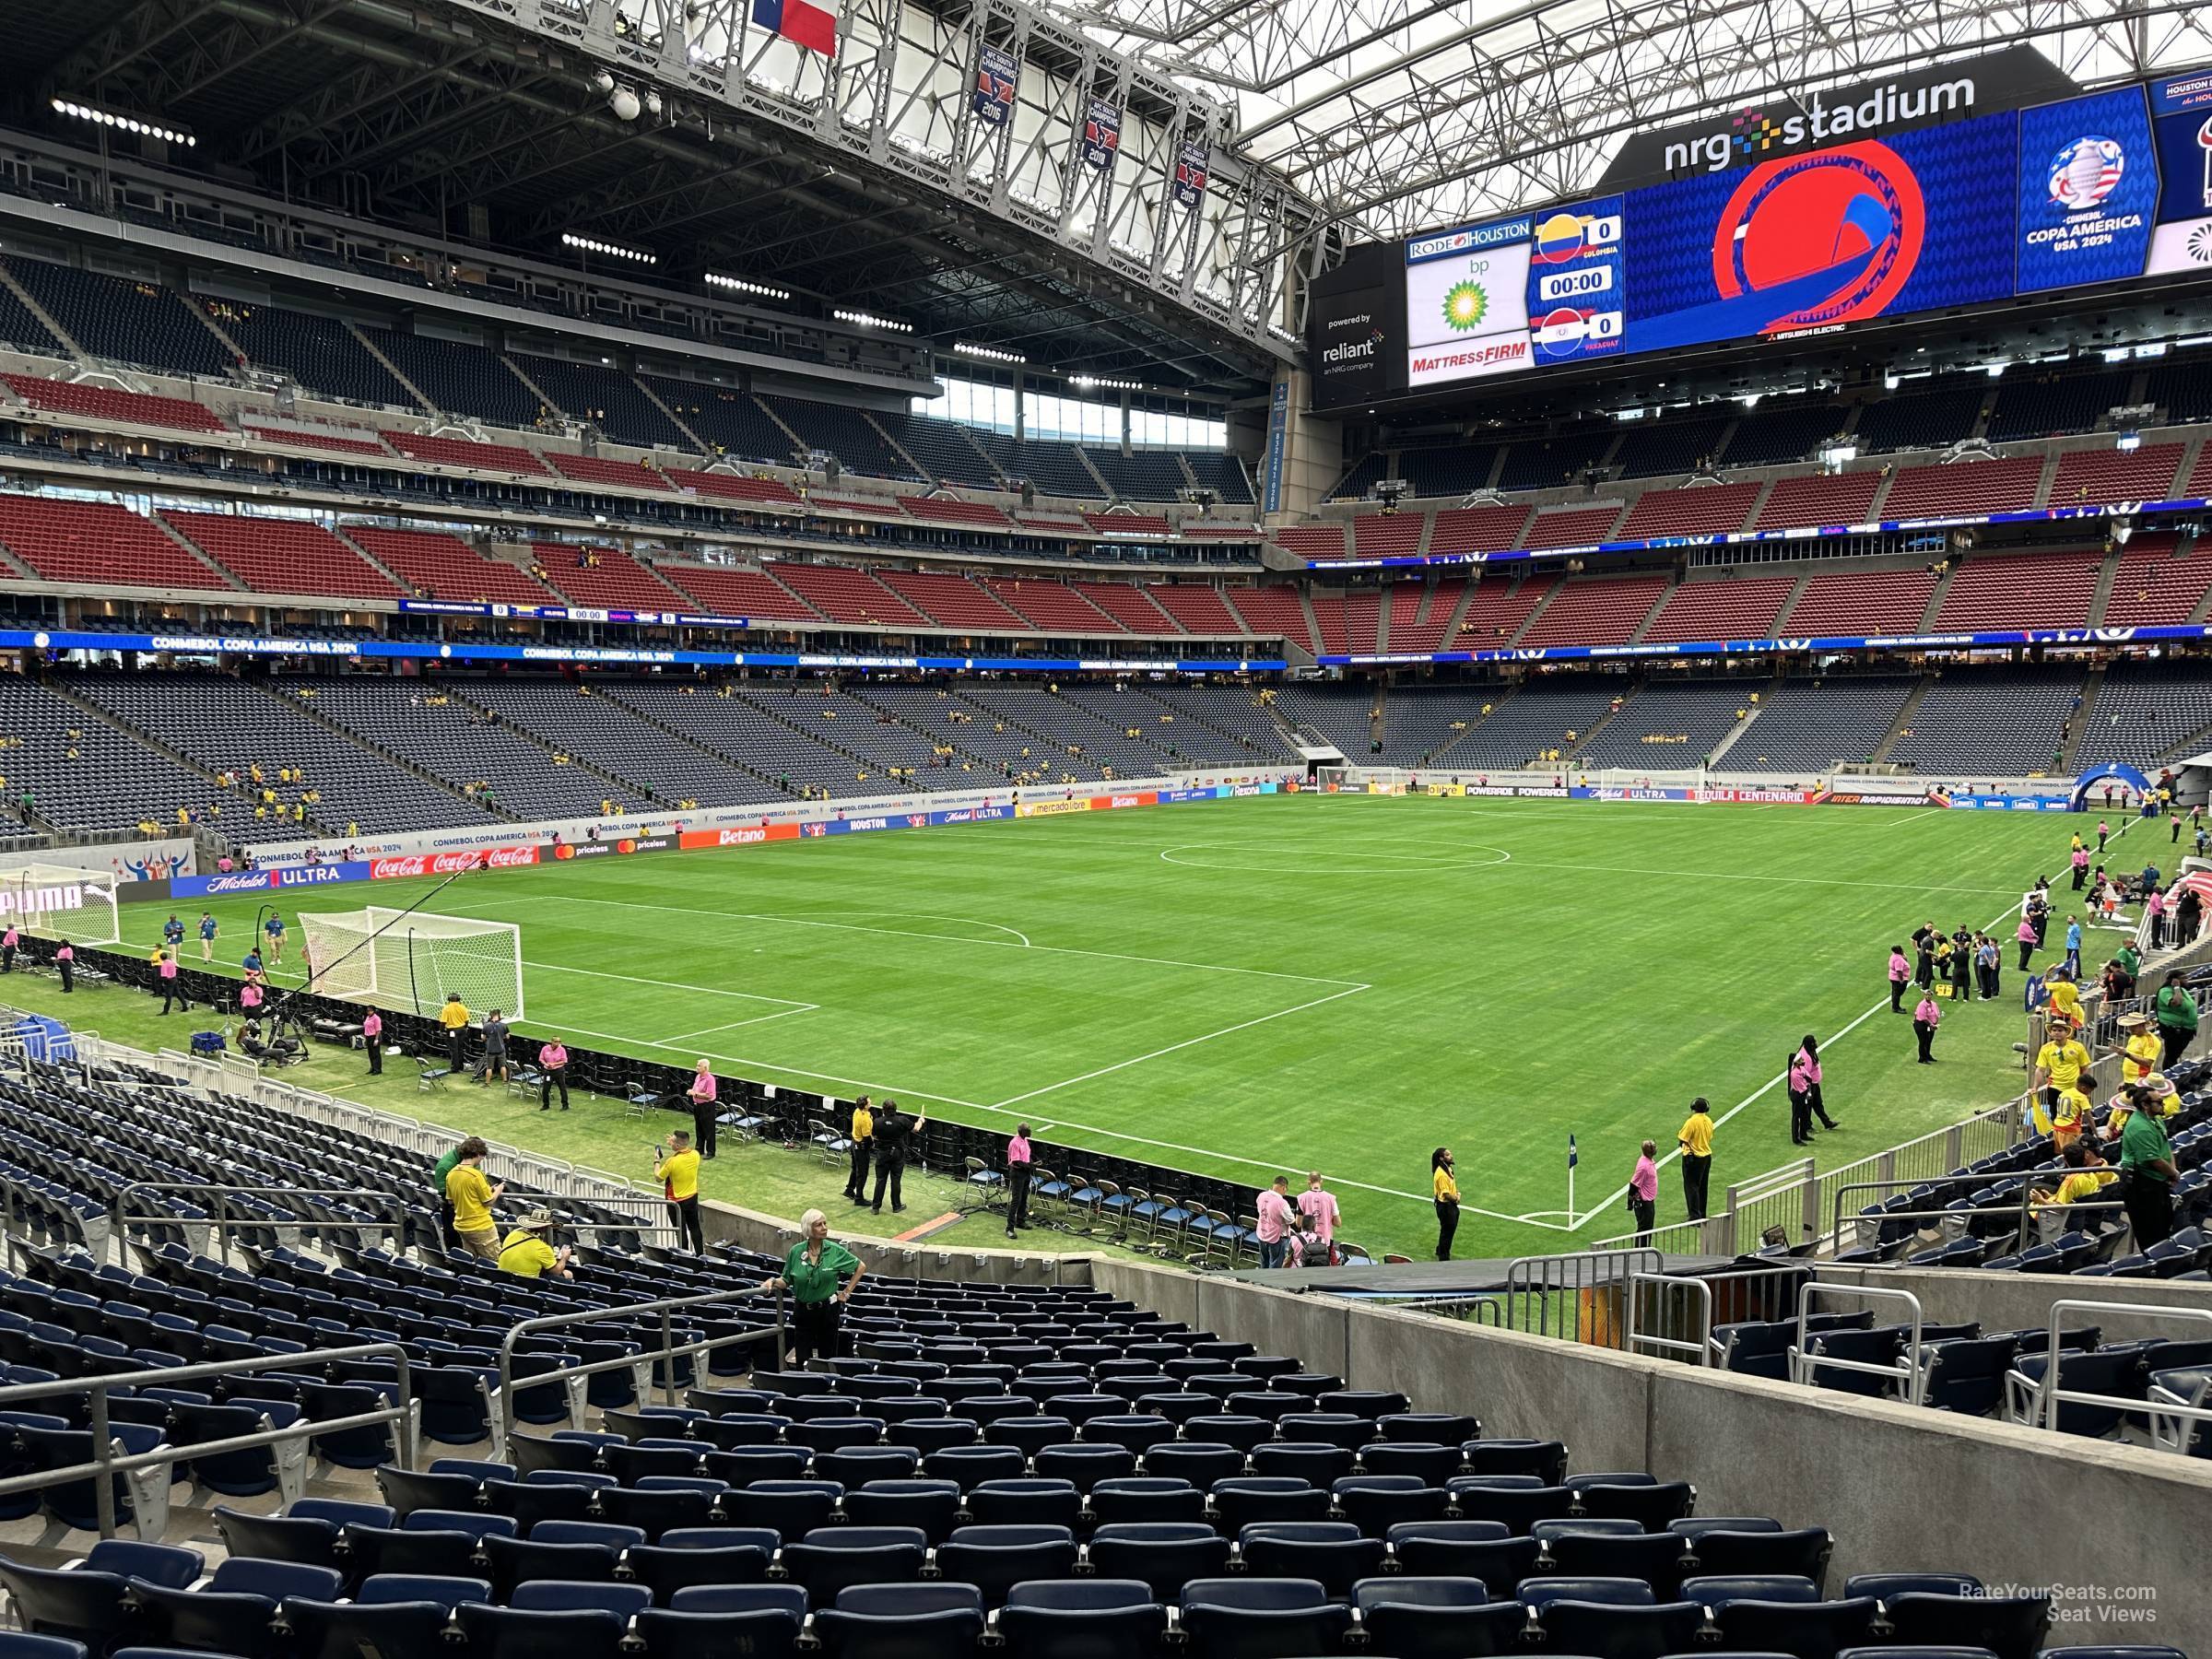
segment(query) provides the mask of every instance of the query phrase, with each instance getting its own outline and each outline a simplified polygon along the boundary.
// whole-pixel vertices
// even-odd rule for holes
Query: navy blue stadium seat
[[[1387,1659],[1477,1659],[1515,1653],[1521,1648],[1528,1622],[1527,1609],[1516,1600],[1491,1600],[1481,1582],[1457,1577],[1428,1578],[1401,1574],[1364,1580],[1353,1586],[1352,1605],[1358,1609],[1370,1651]]]
[[[241,1659],[260,1659],[279,1645],[272,1625],[281,1601],[289,1595],[320,1600],[335,1599],[343,1581],[340,1572],[330,1567],[241,1558],[225,1560],[202,1588],[181,1590],[138,1582],[132,1586],[145,1637],[160,1644],[236,1655]]]
[[[1833,1543],[1826,1528],[1749,1531],[1718,1527],[1698,1530],[1685,1535],[1700,1575],[1784,1574],[1805,1576],[1818,1589],[1824,1585]],[[1686,1524],[1678,1523],[1669,1530],[1678,1531]]]
[[[1724,1642],[1731,1647],[1775,1650],[1795,1654],[1800,1659],[1832,1659],[1843,1649],[1864,1645],[1874,1640],[1878,1606],[1874,1598],[1865,1596],[1826,1602],[1748,1596],[1731,1600],[1715,1613],[1716,1622]]]
[[[1073,1535],[1062,1528],[1038,1525],[973,1525],[959,1528],[936,1551],[937,1569],[947,1579],[979,1587],[988,1606],[999,1606],[1012,1584],[1029,1580],[1065,1577],[1073,1574],[1078,1555]]]
[[[1163,1602],[1174,1599],[1182,1584],[1189,1580],[1219,1576],[1230,1569],[1231,1543],[1203,1522],[1175,1523],[1114,1523],[1100,1526],[1088,1544],[1088,1559],[1095,1571],[1105,1577],[1143,1583]]]
[[[969,1510],[975,1522],[982,1524],[1024,1524],[1061,1525],[1073,1531],[1081,1521],[1083,1499],[1070,1481],[1025,1478],[982,1481],[966,1494]]]
[[[2042,1594],[1988,1595],[1973,1594],[1956,1595],[1910,1592],[1880,1599],[1892,1641],[1909,1645],[1972,1646],[1987,1648],[2003,1659],[2029,1659],[2040,1648],[2051,1624],[2050,1597]]]
[[[1365,1535],[1351,1523],[1323,1522],[1258,1523],[1239,1530],[1239,1553],[1249,1572],[1261,1576],[1320,1582],[1333,1597],[1348,1595],[1355,1582],[1381,1571],[1387,1552],[1383,1539]]]
[[[1516,1586],[1537,1570],[1541,1546],[1532,1535],[1512,1535],[1503,1523],[1459,1520],[1407,1524],[1393,1528],[1387,1537],[1393,1553],[1406,1573],[1422,1576],[1470,1577],[1483,1581],[1492,1594],[1512,1595]]]
[[[1189,1635],[1194,1651],[1207,1654],[1209,1659],[1293,1659],[1337,1653],[1353,1621],[1350,1606],[1332,1599],[1317,1581],[1247,1578],[1194,1580],[1183,1586],[1178,1622]]]
[[[1151,1659],[1159,1652],[1166,1633],[1167,1611],[1149,1585],[1133,1581],[1098,1577],[1018,1584],[1011,1591],[998,1618],[998,1632],[1006,1644],[1007,1659]]]
[[[1570,1599],[1549,1601],[1536,1615],[1548,1651],[1586,1656],[1590,1659],[1662,1659],[1663,1655],[1684,1653],[1694,1647],[1703,1624],[1703,1609],[1691,1601],[1642,1606],[1619,1606]]]
[[[128,1629],[128,1597],[133,1581],[180,1591],[201,1576],[205,1559],[195,1550],[127,1540],[103,1540],[94,1546],[80,1566],[70,1571],[33,1568],[0,1556],[0,1586],[5,1586],[18,1622],[27,1632],[81,1641],[101,1653]]]
[[[849,1585],[906,1582],[919,1576],[927,1553],[927,1541],[921,1530],[908,1527],[818,1527],[795,1543],[786,1542],[779,1561],[793,1582],[803,1587],[815,1606],[832,1602],[837,1593]]]

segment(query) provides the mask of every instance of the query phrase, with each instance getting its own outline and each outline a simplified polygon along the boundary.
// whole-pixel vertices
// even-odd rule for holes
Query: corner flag
[[[1568,1168],[1571,1171],[1578,1165],[1578,1154],[1575,1136],[1571,1133],[1567,1162]]]

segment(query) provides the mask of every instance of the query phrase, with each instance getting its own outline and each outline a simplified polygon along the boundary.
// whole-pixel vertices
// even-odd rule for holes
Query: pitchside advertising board
[[[2056,99],[2048,75],[1996,73],[1975,65],[1834,92],[1665,135],[1639,150],[1669,176],[1615,193],[1352,249],[1342,268],[1315,282],[1310,343],[1318,409],[1622,356],[1823,335],[1889,319],[2156,277],[2212,274],[2212,70]]]

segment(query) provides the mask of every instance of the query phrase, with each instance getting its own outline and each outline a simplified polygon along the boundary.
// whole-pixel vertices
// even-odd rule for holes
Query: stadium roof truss
[[[241,162],[275,191],[497,244],[552,243],[564,229],[653,251],[671,277],[714,268],[901,318],[943,344],[958,338],[1022,355],[1032,366],[1227,392],[1295,357],[1304,325],[1302,276],[1327,267],[1350,238],[1392,235],[1575,194],[1594,183],[1627,132],[1730,112],[1743,102],[2030,42],[2084,85],[2212,60],[2212,8],[2196,0],[841,0],[835,61],[806,53],[752,22],[749,0],[81,0],[22,16],[16,45],[45,94],[100,99],[185,121],[204,135],[199,160]],[[972,94],[986,46],[1016,60],[1016,96],[1003,125],[979,117]],[[1085,163],[1082,135],[1094,100],[1122,112],[1117,165],[1105,172]],[[1185,144],[1206,145],[1208,182],[1195,211],[1176,200],[1175,168]],[[603,71],[641,96],[641,115],[620,120],[592,79]]]
[[[1238,149],[1361,234],[1394,236],[1574,195],[1598,180],[1625,133],[1733,112],[1746,102],[2030,42],[2085,86],[2212,61],[2212,7],[2192,0],[1053,0],[1108,46],[1137,53],[1181,83],[1206,88],[1238,109]]]
[[[290,186],[342,183],[366,211],[455,224],[476,206],[494,211],[490,237],[555,239],[563,229],[653,251],[671,276],[712,268],[830,297],[1058,368],[1241,389],[1295,354],[1292,261],[1314,245],[1321,217],[1274,172],[1230,153],[1230,107],[1018,0],[842,0],[835,60],[805,52],[753,22],[748,0],[87,0],[98,27],[51,53],[41,90],[165,112],[193,124],[217,159],[232,152],[269,181],[282,169]],[[978,117],[971,94],[985,45],[1013,54],[1018,95],[1003,125]],[[1103,171],[1084,163],[1080,139],[1094,98],[1122,109],[1117,165]],[[1173,173],[1185,143],[1207,146],[1210,177],[1195,211],[1176,201]],[[641,113],[624,122],[591,81],[602,70],[641,97]]]

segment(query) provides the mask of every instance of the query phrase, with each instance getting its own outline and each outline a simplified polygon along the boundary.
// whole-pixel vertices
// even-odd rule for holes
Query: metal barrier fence
[[[1704,1279],[1639,1272],[1630,1277],[1628,1348],[1636,1353],[1652,1351],[1686,1357],[1690,1364],[1703,1366],[1710,1363],[1709,1343],[1712,1322],[1712,1288]],[[1654,1332],[1644,1327],[1646,1292],[1657,1302],[1662,1329]]]
[[[2061,1405],[2088,1406],[2128,1415],[2151,1412],[2151,1403],[2142,1397],[2108,1395],[2064,1388],[2059,1384],[2065,1317],[2071,1312],[2091,1312],[2102,1316],[2121,1313],[2145,1319],[2212,1326],[2212,1310],[2066,1299],[2052,1303],[2044,1368],[2040,1379],[2016,1369],[2006,1375],[2006,1417],[2014,1422],[2034,1422],[2039,1417],[2044,1429],[2057,1431]],[[2159,1402],[2153,1421],[2161,1417],[2171,1421],[2212,1422],[2212,1407],[2198,1407],[2177,1402]]]
[[[517,1323],[502,1337],[498,1364],[502,1441],[515,1431],[516,1415],[513,1389],[513,1362],[517,1342],[524,1336],[553,1329],[564,1330],[617,1320],[631,1322],[658,1315],[663,1343],[659,1350],[562,1368],[557,1378],[570,1383],[587,1382],[591,1377],[621,1369],[640,1374],[636,1392],[641,1405],[651,1386],[649,1367],[658,1365],[665,1405],[677,1405],[676,1359],[773,1336],[780,1362],[786,1328],[782,1289],[769,1293],[755,1286],[733,1290],[545,1316]],[[678,1344],[675,1341],[675,1313],[758,1300],[770,1294],[774,1298],[774,1324]],[[549,1379],[530,1379],[535,1386]]]
[[[1887,1222],[1933,1220],[1946,1224],[1946,1231],[1955,1228],[1958,1237],[1965,1236],[1974,1217],[1996,1214],[1993,1209],[1977,1212],[1949,1209],[1891,1211],[1854,1215],[1851,1219],[1853,1243],[1844,1243],[1844,1210],[1847,1197],[1853,1193],[1909,1191],[1930,1183],[1920,1179],[1855,1182],[1836,1189],[1830,1238],[1837,1250],[1877,1243],[1881,1226]],[[2013,1254],[2030,1247],[2040,1217],[2053,1210],[2063,1210],[2067,1216],[2124,1211],[2124,1205],[2115,1200],[2093,1200],[2057,1206],[2047,1197],[2039,1207],[2034,1199],[2035,1189],[2023,1181],[2017,1218],[2013,1230]]]
[[[1505,1324],[1510,1328],[1601,1346],[1620,1347],[1625,1339],[1628,1290],[1636,1273],[1663,1273],[1665,1261],[1657,1250],[1648,1248],[1612,1252],[1593,1249],[1571,1253],[1517,1258],[1509,1264],[1504,1292]]]
[[[397,1424],[393,1453],[398,1467],[413,1467],[415,1409],[410,1390],[409,1359],[403,1344],[380,1342],[330,1349],[0,1386],[0,1411],[17,1410],[37,1400],[88,1395],[91,1462],[0,1477],[0,1499],[89,1479],[93,1482],[98,1531],[102,1539],[116,1535],[115,1477],[158,1469],[165,1472],[152,1480],[133,1481],[133,1505],[140,1537],[157,1541],[165,1530],[170,1480],[166,1471],[175,1465],[263,1447],[301,1447],[315,1437],[381,1424]],[[143,1453],[118,1453],[109,1407],[109,1393],[179,1386],[216,1378],[379,1358],[392,1359],[396,1369],[393,1404],[375,1411],[314,1421],[303,1419],[285,1428],[189,1444],[159,1446]],[[283,1453],[275,1458],[282,1480]]]
[[[1919,1298],[1905,1290],[1861,1285],[1846,1285],[1812,1281],[1804,1286],[1799,1300],[1795,1336],[1787,1357],[1792,1382],[1812,1385],[1818,1370],[1826,1368],[1877,1376],[1902,1383],[1901,1393],[1910,1397],[1911,1380],[1920,1376],[1924,1319]],[[1902,1303],[1910,1313],[1912,1330],[1901,1370],[1897,1366],[1880,1366],[1864,1361],[1813,1355],[1809,1347],[1810,1320],[1815,1301],[1823,1296]]]
[[[1909,1185],[1947,1175],[1971,1162],[2018,1143],[2025,1096],[1838,1168],[1818,1171],[1811,1159],[1800,1159],[1726,1187],[1719,1210],[1702,1221],[1679,1222],[1654,1229],[1648,1244],[1673,1253],[1734,1254],[1756,1250],[1768,1230],[1780,1227],[1788,1244],[1821,1246],[1833,1239],[1820,1230],[1838,1186],[1858,1180],[1899,1180]],[[1644,1248],[1641,1233],[1628,1232],[1599,1241],[1591,1247],[1600,1251]]]

